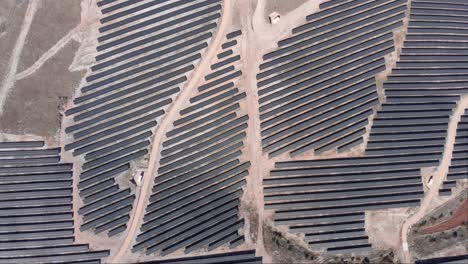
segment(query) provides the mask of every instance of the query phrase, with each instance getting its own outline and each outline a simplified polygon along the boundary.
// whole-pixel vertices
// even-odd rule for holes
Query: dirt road
[[[447,133],[446,143],[444,148],[442,160],[437,170],[433,176],[433,182],[425,196],[417,213],[406,220],[403,224],[401,230],[401,235],[403,259],[402,263],[411,263],[411,257],[408,248],[408,232],[411,226],[418,222],[426,213],[431,208],[434,197],[438,195],[438,191],[446,176],[451,162],[455,139],[456,137],[456,132],[461,116],[464,112],[465,108],[468,108],[468,95],[464,95],[458,103],[456,108],[449,122]]]
[[[247,243],[253,243],[249,246],[256,249],[258,254],[262,255],[267,263],[272,261],[265,251],[263,244],[262,220],[264,217],[262,179],[266,176],[271,165],[266,157],[262,153],[260,142],[261,142],[258,97],[255,74],[258,70],[258,66],[261,59],[260,43],[256,41],[258,35],[254,28],[250,27],[254,11],[250,1],[239,2],[237,7],[241,11],[247,12],[248,16],[243,17],[242,21],[243,35],[241,56],[243,65],[244,85],[246,95],[245,110],[249,117],[246,142],[246,149],[244,152],[251,163],[245,191],[242,198],[245,203],[254,208],[257,214],[258,221],[244,231]],[[255,11],[255,15],[262,16],[263,12],[258,12],[259,8],[263,8],[260,0],[257,4]]]
[[[226,29],[231,21],[231,0],[224,0],[223,14],[215,37],[209,45],[208,49],[203,56],[201,62],[190,77],[185,87],[178,96],[158,127],[153,139],[148,168],[143,181],[139,195],[136,202],[136,207],[129,221],[128,230],[127,234],[121,246],[113,257],[109,259],[108,263],[121,263],[126,253],[130,252],[131,247],[135,241],[135,237],[138,232],[144,212],[147,200],[150,194],[154,177],[159,166],[160,152],[163,141],[165,137],[165,132],[171,127],[173,122],[178,116],[179,111],[185,104],[188,100],[198,84],[200,80],[208,70],[212,59],[216,54],[221,43],[223,41]]]

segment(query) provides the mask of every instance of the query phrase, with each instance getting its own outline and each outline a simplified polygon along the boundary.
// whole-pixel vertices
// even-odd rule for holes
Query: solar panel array
[[[468,23],[458,21],[464,17],[455,15],[444,15],[451,12],[468,15],[468,5],[463,2],[449,1],[413,0],[407,36],[399,60],[385,84],[386,101],[375,117],[364,157],[324,159],[300,161],[277,162],[269,177],[264,179],[265,208],[275,211],[275,224],[288,226],[291,232],[305,234],[305,239],[312,248],[324,249],[332,253],[345,253],[371,249],[365,229],[365,211],[369,210],[420,205],[420,198],[424,196],[420,169],[424,167],[438,167],[445,145],[448,123],[461,94],[466,93],[467,41]],[[466,150],[457,151],[465,141],[463,133],[455,147],[453,167],[466,163]],[[330,0],[322,5],[326,6],[339,2]],[[348,146],[353,146],[357,143],[350,141]],[[359,1],[345,1],[349,3]]]
[[[459,122],[457,128],[457,133],[453,150],[451,162],[446,179],[443,183],[442,187],[440,188],[439,193],[443,195],[450,195],[452,188],[456,187],[457,181],[465,179],[468,179],[468,109],[466,109]]]
[[[468,93],[468,36],[468,5],[465,1],[413,0],[411,8],[410,23],[400,58],[384,86],[387,100],[375,118],[366,152],[367,155],[377,154],[384,155],[390,155],[395,153],[420,154],[432,155],[440,159],[446,140],[446,133],[452,113],[461,95]],[[462,117],[458,127],[456,140],[449,174],[440,191],[441,194],[450,194],[451,187],[455,187],[457,179],[466,178],[468,174],[465,143],[466,117]]]
[[[288,225],[291,233],[305,233],[305,239],[311,248],[317,249],[324,249],[333,253],[343,253],[371,249],[365,229],[365,211],[370,210],[419,205],[420,199],[424,195],[420,175],[420,167],[430,165],[437,165],[438,161],[427,160],[425,156],[409,157],[405,155],[397,155],[393,157],[374,157],[282,162],[277,162],[269,177],[264,179],[265,209],[275,210],[274,220],[276,225]]]
[[[147,155],[151,137],[159,120],[180,90],[208,45],[222,12],[222,0],[194,0],[172,1],[163,0],[143,1],[128,1],[99,1],[103,15],[99,32],[96,61],[86,79],[87,83],[81,89],[74,101],[74,106],[66,111],[66,116],[73,116],[72,124],[66,128],[65,132],[73,137],[64,149],[72,151],[74,156],[83,156],[84,162],[81,168],[79,188],[84,205],[79,211],[84,220],[81,230],[92,230],[96,233],[106,232],[110,237],[125,230],[135,196],[129,187],[119,187],[114,178],[132,169],[132,162],[143,158]]]
[[[216,62],[211,65],[211,72],[205,76],[204,83],[198,87],[195,95],[190,98],[190,106],[179,111],[180,117],[173,122],[173,129],[168,131],[161,152],[160,165],[141,229],[141,233],[137,236],[133,251],[143,250],[148,254],[159,253],[164,256],[182,248],[186,254],[204,247],[209,251],[226,244],[233,248],[243,243],[244,238],[240,231],[243,227],[244,221],[238,214],[241,195],[250,164],[242,154],[248,118],[242,105],[246,95],[239,86],[241,81],[240,47],[236,42],[242,32],[235,31],[226,35],[226,40],[222,45],[223,51],[218,54]]]
[[[386,99],[374,119],[364,157],[277,162],[269,177],[264,179],[265,209],[275,211],[275,225],[286,225],[292,233],[303,233],[310,247],[336,253],[366,251],[371,248],[365,229],[365,210],[418,206],[424,194],[420,168],[438,166],[444,149],[448,124],[461,95],[468,93],[468,3],[464,0],[412,0],[408,30],[399,60],[384,85]],[[212,37],[222,12],[222,0],[102,0],[97,3],[103,14],[96,62],[74,101],[74,107],[66,111],[67,116],[73,116],[72,124],[64,130],[73,137],[64,149],[84,158],[78,186],[84,205],[78,211],[83,218],[80,231],[91,230],[113,236],[125,231],[135,197],[132,188],[122,188],[116,181],[118,176],[131,171],[133,162],[145,157],[158,121],[185,83]],[[317,154],[330,150],[341,152],[364,143],[363,136],[378,99],[374,75],[385,69],[384,56],[394,51],[392,30],[401,26],[407,7],[407,0],[331,0],[320,5],[320,11],[306,17],[306,23],[292,30],[293,36],[278,42],[278,49],[266,54],[258,75],[262,146],[271,157],[286,153],[295,156],[310,150]],[[140,231],[132,250],[165,256],[182,249],[187,253],[202,249],[209,251],[227,245],[232,249],[244,243],[244,221],[239,214],[239,206],[250,165],[243,152],[248,117],[246,113],[238,41],[242,33],[238,30],[227,34],[220,53],[186,108],[182,109],[162,145],[160,164]],[[110,251],[92,251],[88,244],[74,244],[72,165],[60,162],[60,149],[48,149],[42,141],[0,142],[0,263],[100,263]],[[457,180],[468,177],[468,109],[458,124],[453,154],[447,177],[439,192],[449,195]],[[154,261],[150,263],[263,263],[253,250]]]
[[[407,35],[401,53],[400,58],[388,79],[384,84],[386,100],[374,121],[367,147],[366,154],[373,154],[390,155],[396,153],[441,153],[443,149],[449,121],[454,108],[459,100],[461,94],[468,93],[467,83],[468,79],[468,47],[467,43],[468,23],[459,21],[464,17],[459,15],[468,15],[468,5],[463,1],[440,1],[414,0],[411,5],[411,12]]]
[[[255,254],[255,250],[245,250],[243,251],[236,251],[224,253],[198,256],[186,257],[173,259],[155,260],[157,261],[144,262],[144,264],[198,264],[213,264],[218,263],[253,264],[262,264],[262,257],[260,256],[257,257]]]
[[[0,142],[0,263],[68,263],[82,261],[92,263],[100,263],[101,259],[109,255],[109,251],[94,251],[90,249],[88,244],[74,244],[74,225],[72,195],[72,164],[60,163],[60,149],[56,148],[50,149],[44,147],[44,142],[38,141],[25,141],[23,142]]]
[[[312,149],[318,155],[328,150],[338,148],[339,152],[348,149],[353,142],[361,140],[374,107],[379,103],[375,79],[375,75],[385,69],[384,56],[394,51],[394,47],[392,30],[401,26],[407,5],[407,0],[356,0],[354,1],[331,1],[321,4],[319,12],[307,16],[306,23],[292,30],[292,36],[278,42],[278,49],[264,55],[265,62],[260,65],[260,72],[257,76],[259,91],[261,130],[263,150],[272,157],[285,153],[295,156]]]

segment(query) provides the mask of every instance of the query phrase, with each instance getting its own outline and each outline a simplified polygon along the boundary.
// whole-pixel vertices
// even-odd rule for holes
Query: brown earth
[[[39,59],[42,54],[43,54],[71,30],[79,24],[80,20],[80,4],[81,0],[69,0],[65,1],[49,0],[41,0],[37,11],[35,15],[22,52],[17,70],[18,74],[23,71]],[[76,53],[74,50],[72,54]]]
[[[0,133],[40,136],[58,145],[61,116],[60,111],[84,74],[79,72],[70,73],[69,69],[78,48],[77,42],[66,42],[58,49],[51,52],[50,48],[73,28],[79,24],[81,0],[58,1],[54,0],[28,1],[5,0],[0,2],[0,29],[5,30],[0,36],[0,90]],[[20,76],[17,74],[27,68],[29,70]],[[35,67],[29,68],[36,63]]]
[[[15,134],[32,134],[40,136],[53,138],[57,137],[61,122],[61,117],[59,112],[68,99],[72,95],[75,88],[83,76],[84,72],[69,72],[68,68],[72,61],[75,53],[79,46],[77,42],[72,41],[56,54],[39,69],[35,73],[16,82],[15,85],[6,98],[4,110],[0,117],[0,132]]]
[[[468,199],[465,199],[465,200],[457,209],[451,218],[446,221],[443,222],[434,226],[422,230],[422,232],[427,234],[439,232],[455,228],[465,223],[468,223]]]
[[[272,226],[271,224],[264,221],[262,226],[263,232],[263,241],[266,251],[270,253],[272,263],[309,263],[317,261],[318,255],[310,250],[304,242],[298,239],[300,238],[294,239],[286,230],[282,230]]]

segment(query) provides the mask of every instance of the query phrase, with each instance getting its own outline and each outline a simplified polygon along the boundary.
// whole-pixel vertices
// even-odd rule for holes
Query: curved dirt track
[[[134,241],[144,213],[146,204],[151,191],[152,184],[156,171],[159,166],[160,150],[167,130],[178,115],[179,111],[188,100],[194,90],[205,73],[209,68],[212,57],[216,55],[218,48],[222,41],[226,30],[231,20],[231,0],[224,0],[224,5],[222,17],[215,37],[211,42],[207,50],[204,54],[200,63],[193,73],[185,87],[178,96],[158,127],[154,136],[152,143],[152,149],[150,153],[148,168],[143,179],[137,199],[136,203],[136,207],[130,218],[126,236],[122,244],[113,257],[108,260],[109,263],[122,263],[123,257],[129,252]]]

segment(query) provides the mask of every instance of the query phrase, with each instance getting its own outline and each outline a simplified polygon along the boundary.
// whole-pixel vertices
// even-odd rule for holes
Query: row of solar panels
[[[445,146],[448,123],[462,93],[466,93],[465,69],[468,64],[465,39],[453,33],[452,28],[456,28],[459,35],[468,33],[468,24],[460,21],[460,17],[468,15],[468,7],[465,3],[449,4],[444,2],[413,0],[411,5],[408,35],[404,43],[400,58],[388,79],[384,84],[386,99],[374,117],[364,157],[355,158],[324,159],[305,161],[277,162],[270,176],[264,179],[265,208],[275,211],[275,224],[288,226],[291,232],[305,234],[305,239],[312,248],[323,249],[333,253],[353,252],[371,249],[365,229],[365,211],[399,207],[417,206],[424,194],[421,179],[421,167],[438,167]],[[279,53],[273,52],[265,56],[273,58],[288,48],[301,43],[311,28],[318,28],[334,19],[343,19],[354,12],[361,12],[357,6],[375,8],[383,3],[379,1],[334,1],[322,3],[322,10],[308,17],[311,22],[293,30],[294,36],[280,43]],[[351,130],[334,131],[344,139],[330,145],[339,151],[344,149],[341,144],[350,148],[364,143],[363,139]],[[315,139],[322,136],[311,123],[297,123],[305,137],[307,131],[316,133]],[[454,167],[466,163],[466,150],[455,151]],[[307,57],[307,53],[297,53],[298,61],[303,58],[304,64],[317,57]],[[302,96],[316,99],[317,94],[304,92]],[[321,43],[317,42],[308,49],[321,49]],[[356,114],[351,107],[343,112]],[[307,141],[303,140],[292,146],[297,147]],[[448,11],[456,11],[456,15],[446,15]],[[464,139],[460,139],[455,147],[461,146]],[[320,143],[311,143],[311,147],[319,147]],[[320,115],[327,116],[327,112],[319,111]],[[342,39],[336,38],[336,47]],[[350,124],[338,123],[343,127]],[[369,80],[369,85],[373,85],[374,81]],[[317,148],[316,154],[322,152]],[[346,122],[344,118],[338,122]],[[341,12],[342,16],[335,16]]]
[[[0,263],[66,263],[77,262],[98,263],[110,254],[108,250],[99,251],[91,250],[88,244],[75,244],[73,202],[72,165],[60,162],[60,149],[56,148],[51,149],[45,148],[43,141],[23,141],[21,142],[0,142]]]
[[[383,156],[302,161],[277,162],[269,177],[264,179],[265,208],[275,210],[275,224],[289,226],[290,231],[296,233],[304,233],[306,240],[312,248],[321,249],[336,253],[370,249],[365,232],[364,211],[384,208],[414,206],[419,204],[419,199],[424,196],[419,169],[423,166],[434,166],[438,164],[437,155],[407,155]]]
[[[204,248],[210,251],[227,244],[233,248],[243,243],[244,239],[241,231],[245,221],[239,217],[240,198],[250,164],[242,155],[246,133],[248,117],[241,106],[246,95],[240,86],[241,82],[240,48],[237,44],[237,38],[242,34],[239,30],[228,34],[215,63],[212,64],[210,73],[206,74],[204,82],[190,99],[190,105],[179,112],[180,117],[173,122],[174,127],[166,133],[166,139],[162,144],[160,164],[146,211],[140,233],[137,238],[133,251],[144,250],[148,255],[158,252],[163,256],[183,248],[185,253]]]
[[[455,140],[452,155],[451,163],[445,180],[439,191],[439,194],[444,195],[450,195],[452,188],[456,187],[457,181],[464,180],[468,179],[468,109],[466,109],[464,113],[461,117],[457,127]]]
[[[103,258],[109,256],[109,251],[92,251],[87,244],[75,244],[72,203],[72,169],[70,164],[60,163],[60,149],[48,149],[44,147],[44,142],[36,141],[28,141],[26,142],[0,142],[0,212],[1,216],[0,249],[0,263],[100,263]],[[149,263],[262,263],[262,257],[256,256],[255,249],[214,254],[207,254],[196,256],[166,259],[148,262]],[[235,246],[239,244],[240,239],[233,239],[231,245]]]
[[[222,0],[190,0],[186,1],[119,1],[111,5],[100,5],[103,15],[95,64],[86,78],[87,83],[81,88],[74,100],[74,106],[66,111],[70,125],[65,130],[69,137],[65,149],[73,152],[74,156],[83,156],[84,162],[81,167],[80,181],[78,187],[85,206],[78,210],[83,217],[82,231],[91,230],[97,233],[106,232],[110,236],[118,234],[125,230],[135,198],[134,191],[128,186],[133,164],[147,156],[150,139],[156,128],[158,122],[179,92],[196,65],[216,29],[222,10]]]
[[[428,1],[416,0],[411,3],[410,17],[408,31],[400,57],[387,81],[383,85],[386,96],[386,102],[375,118],[367,147],[366,153],[377,152],[382,155],[391,154],[401,150],[406,154],[442,151],[446,140],[446,133],[452,112],[460,98],[460,95],[468,92],[464,84],[466,80],[465,72],[468,61],[467,40],[459,37],[468,34],[468,24],[459,19],[468,16],[468,5],[462,1],[449,3],[441,1]]]
[[[265,62],[260,65],[260,73],[256,75],[258,80],[262,141],[263,149],[271,157],[286,153],[295,156],[313,149],[317,155],[333,149],[344,151],[354,146],[353,142],[360,141],[365,133],[368,120],[379,101],[374,76],[385,69],[384,56],[394,51],[392,30],[401,26],[407,2],[403,0],[357,0],[355,1],[344,1],[339,5],[324,9],[307,18],[307,23],[293,30],[293,36],[278,42],[278,49],[264,55]]]

